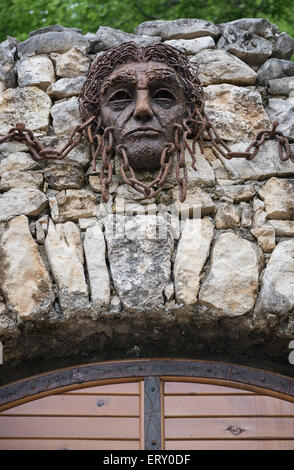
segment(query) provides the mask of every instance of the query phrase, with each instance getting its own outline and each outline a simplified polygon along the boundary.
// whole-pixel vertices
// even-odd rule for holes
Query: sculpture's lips
[[[123,137],[126,137],[131,135],[134,136],[142,137],[147,136],[152,136],[156,135],[160,133],[161,135],[162,131],[158,128],[144,127],[139,127],[125,133]]]

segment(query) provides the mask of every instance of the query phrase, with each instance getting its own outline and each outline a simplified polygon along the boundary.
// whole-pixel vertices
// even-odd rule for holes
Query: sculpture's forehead
[[[160,62],[150,61],[148,62],[133,62],[125,64],[121,64],[115,68],[115,70],[103,81],[102,86],[102,92],[104,88],[110,85],[128,81],[135,83],[141,82],[141,84],[146,83],[150,80],[158,78],[159,79],[167,80],[175,82],[181,84],[178,76],[174,69],[168,65]]]

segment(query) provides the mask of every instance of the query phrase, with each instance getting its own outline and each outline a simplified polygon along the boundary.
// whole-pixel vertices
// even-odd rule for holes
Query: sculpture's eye
[[[176,99],[174,95],[170,90],[166,89],[158,89],[153,95],[153,99],[155,99],[162,107],[166,107],[166,108],[170,107],[174,105],[176,101]]]
[[[109,102],[111,105],[113,109],[118,110],[124,109],[132,100],[132,98],[130,94],[125,90],[119,90],[116,92],[110,97]]]

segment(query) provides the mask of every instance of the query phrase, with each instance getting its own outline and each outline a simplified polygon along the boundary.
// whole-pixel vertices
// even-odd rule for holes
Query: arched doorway
[[[264,371],[230,364],[201,361],[175,360],[150,360],[146,359],[89,364],[56,371],[29,378],[0,388],[0,449],[167,449],[294,449],[294,379]]]

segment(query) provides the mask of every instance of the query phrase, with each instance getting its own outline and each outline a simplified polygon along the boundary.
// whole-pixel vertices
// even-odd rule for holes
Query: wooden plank
[[[82,439],[78,440],[56,439],[0,439],[0,450],[140,450],[139,441],[117,440],[86,440]]]
[[[144,382],[144,423],[145,421],[144,430],[144,446],[145,450],[161,450],[161,400],[160,377],[145,377]]]
[[[226,415],[230,416],[235,415],[248,415],[246,416],[259,415],[263,416],[270,415],[294,415],[294,403],[287,402],[273,397],[253,395],[249,396],[245,395],[231,396],[187,396],[166,396],[164,400],[165,416],[197,416]]]
[[[139,416],[139,396],[121,396],[101,395],[97,396],[93,395],[52,395],[11,408],[1,413],[3,415],[39,415],[88,416]]]
[[[96,395],[100,394],[105,395],[105,394],[116,395],[139,395],[139,382],[127,382],[125,383],[117,383],[97,386],[86,388],[81,388],[67,392],[65,394],[91,394]]]
[[[170,394],[174,394],[178,395],[185,394],[191,395],[196,394],[226,394],[230,395],[235,394],[253,394],[253,392],[236,388],[220,386],[218,385],[205,384],[193,382],[174,382],[164,381],[164,391],[166,395]]]
[[[233,440],[201,440],[195,441],[187,440],[185,441],[166,441],[166,450],[294,450],[294,440]]]
[[[103,439],[107,438],[116,439],[139,439],[139,418],[124,418],[80,417],[76,418],[70,417],[40,417],[8,416],[0,415],[0,437],[19,437],[46,438],[50,437],[55,438],[99,438]]]
[[[256,438],[260,439],[267,438],[294,438],[294,419],[285,417],[281,418],[236,418],[233,417],[229,418],[165,418],[165,439],[171,438],[180,440],[198,438],[216,438],[220,439],[225,438],[241,438],[245,439],[252,438]]]

